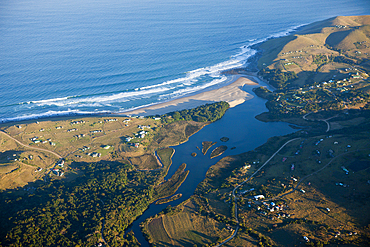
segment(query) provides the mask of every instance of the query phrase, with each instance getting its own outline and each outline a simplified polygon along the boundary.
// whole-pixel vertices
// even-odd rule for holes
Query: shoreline
[[[253,98],[254,96],[242,90],[243,85],[259,85],[259,80],[263,81],[275,90],[270,84],[258,76],[256,71],[258,71],[257,62],[260,58],[260,53],[264,52],[258,47],[262,44],[269,40],[293,34],[299,31],[309,24],[304,24],[293,27],[291,27],[284,32],[273,35],[249,45],[251,49],[256,50],[256,53],[251,55],[247,60],[251,62],[244,67],[226,70],[219,72],[222,74],[227,74],[232,77],[223,85],[214,85],[196,92],[191,93],[186,96],[182,96],[164,102],[148,104],[117,112],[100,112],[94,113],[72,112],[58,115],[58,114],[47,116],[28,116],[24,116],[23,118],[11,120],[4,120],[0,121],[0,128],[20,124],[26,124],[41,121],[57,121],[93,117],[106,117],[139,116],[150,116],[161,115],[175,111],[180,111],[186,109],[191,109],[205,104],[225,101],[229,103],[231,108]],[[237,89],[235,85],[242,78],[246,83],[238,85],[241,86]],[[225,89],[230,92],[221,92]],[[236,99],[231,98],[236,95]]]
[[[59,121],[83,118],[96,117],[113,117],[136,116],[149,116],[162,115],[170,112],[193,108],[210,103],[213,103],[221,101],[225,101],[229,103],[231,108],[243,103],[248,100],[252,99],[254,96],[243,90],[243,86],[248,85],[259,85],[257,81],[251,76],[238,74],[232,79],[230,83],[219,88],[213,89],[205,89],[186,96],[160,103],[141,107],[123,112],[102,113],[90,114],[73,114],[57,116],[44,117],[21,120],[10,121],[2,123],[0,123],[0,128],[21,124],[27,124],[42,121]]]
[[[247,100],[251,100],[254,96],[248,93],[242,89],[244,85],[259,85],[253,78],[249,78],[244,75],[239,75],[236,79],[229,84],[219,88],[206,91],[206,90],[201,91],[189,96],[186,96],[168,101],[127,111],[119,114],[131,116],[149,116],[162,115],[171,112],[176,111],[180,111],[186,109],[191,109],[203,105],[210,103],[216,103],[214,102],[224,101],[228,102],[231,108],[243,103]]]

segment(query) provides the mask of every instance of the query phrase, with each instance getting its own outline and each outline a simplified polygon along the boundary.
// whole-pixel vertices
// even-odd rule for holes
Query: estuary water
[[[182,163],[187,163],[186,170],[190,170],[187,178],[176,193],[181,193],[182,197],[175,201],[161,205],[151,204],[144,214],[134,221],[129,231],[133,230],[137,239],[138,239],[142,246],[150,246],[142,234],[139,224],[148,218],[157,214],[169,205],[174,206],[179,204],[190,197],[194,192],[197,186],[204,178],[209,167],[217,163],[221,159],[226,156],[240,154],[252,150],[266,142],[268,138],[279,135],[285,135],[297,131],[289,127],[288,123],[278,122],[274,122],[264,123],[257,120],[255,116],[266,110],[265,104],[266,100],[257,97],[251,89],[257,86],[245,85],[242,89],[255,96],[253,99],[247,101],[242,104],[228,110],[224,116],[219,120],[207,126],[189,138],[187,142],[174,147],[175,153],[172,159],[172,164],[167,175],[166,179],[170,178]],[[220,156],[210,159],[210,154],[213,149],[224,144],[229,148]],[[204,155],[196,147],[202,148],[202,141],[207,141],[218,142]],[[229,139],[226,143],[219,140],[223,137],[228,137]],[[197,153],[196,157],[190,156],[193,152]],[[260,81],[261,85],[268,87],[264,82]]]
[[[255,52],[250,46],[271,37],[281,36],[301,25],[339,15],[361,15],[370,13],[369,0],[304,0],[300,1],[290,0],[279,1],[271,0],[254,1],[250,0],[216,0],[212,1],[198,0],[123,0],[78,0],[2,0],[0,6],[0,122],[20,120],[59,115],[110,112],[123,112],[130,109],[166,101],[205,89],[221,86],[230,80],[220,72],[225,70],[244,66]]]

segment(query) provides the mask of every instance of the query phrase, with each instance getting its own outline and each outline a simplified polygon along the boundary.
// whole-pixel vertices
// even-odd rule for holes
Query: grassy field
[[[51,164],[54,164],[58,159],[52,155],[48,153],[25,148],[14,141],[8,138],[3,135],[0,135],[0,179],[0,189],[11,189],[16,188],[20,186],[24,186],[31,182],[38,180],[42,180],[44,172],[49,168]],[[36,171],[42,167],[42,171]]]
[[[199,213],[199,205],[193,200],[189,200],[179,206],[181,207],[181,211],[176,213],[157,216],[145,224],[145,228],[149,231],[153,243],[157,246],[168,246],[169,243],[172,246],[204,246],[215,242],[220,238],[227,237],[230,231],[226,229],[226,224],[220,223],[210,217],[204,216]]]
[[[321,134],[309,133],[301,131],[286,137],[274,137],[254,151],[231,157],[226,157],[210,168],[204,181],[200,184],[191,200],[193,211],[189,211],[180,205],[181,213],[161,215],[161,226],[148,224],[147,228],[150,232],[167,232],[167,240],[160,242],[158,233],[151,236],[163,246],[168,243],[179,246],[185,243],[190,246],[194,244],[204,246],[220,242],[232,233],[236,226],[231,195],[232,189],[250,176],[281,146],[290,139],[300,136],[300,139],[288,144],[262,169],[252,179],[237,190],[238,200],[238,213],[240,229],[236,237],[225,246],[300,246],[305,245],[322,246],[322,244],[330,246],[344,245],[349,246],[366,246],[370,238],[369,230],[370,220],[368,212],[370,208],[370,187],[369,183],[370,166],[369,131],[368,116],[362,112],[352,111],[346,114],[336,112],[337,117],[330,120],[330,126],[338,126],[327,133],[321,130]],[[204,225],[193,223],[202,221],[204,217],[214,220],[219,223],[213,225],[213,234]],[[212,237],[215,232],[218,237],[209,242],[194,235],[183,235],[190,229],[198,235]],[[255,200],[254,195],[264,195],[265,199]],[[311,119],[324,117],[318,114],[312,114]],[[191,228],[188,224],[190,218],[192,222]],[[310,242],[305,242],[304,236],[308,238]],[[170,222],[176,222],[176,226]]]
[[[157,154],[165,169],[168,170],[172,163],[172,157],[175,151],[173,148],[164,148],[157,151]]]
[[[141,170],[150,170],[157,169],[161,168],[161,167],[154,155],[148,154],[147,155],[143,155],[138,157],[134,157],[130,158],[131,163],[138,169]]]
[[[77,162],[117,161],[130,162],[137,170],[150,170],[162,168],[154,155],[155,150],[158,149],[158,155],[165,166],[168,170],[173,149],[161,149],[169,146],[185,142],[189,136],[203,127],[206,123],[180,121],[169,124],[150,118],[106,117],[87,117],[71,119],[60,119],[49,121],[30,122],[1,127],[2,130],[17,140],[26,145],[26,147],[21,146],[17,143],[4,135],[0,135],[0,174],[1,178],[0,189],[9,189],[19,187],[42,178],[46,175],[51,175],[53,179],[61,179],[47,168],[53,168],[58,158],[49,153],[31,148],[37,148],[52,151],[64,158],[66,162],[64,167],[57,167],[60,171],[59,175],[64,172],[63,177],[71,175],[75,176],[78,172],[70,168],[70,164]],[[141,131],[145,131],[144,135],[139,137]],[[39,167],[43,170],[36,171]]]
[[[279,69],[283,71],[290,71],[294,72],[298,75],[298,79],[291,82],[293,86],[297,86],[301,87],[314,82],[321,82],[343,77],[345,70],[354,65],[369,71],[369,63],[365,60],[369,58],[370,48],[369,24],[370,16],[354,17],[347,16],[347,17],[340,16],[306,26],[294,34],[284,37],[276,39],[272,39],[262,44],[259,48],[264,51],[258,62],[258,68]],[[332,61],[328,60],[329,56],[347,58],[346,63],[342,63],[340,59]]]

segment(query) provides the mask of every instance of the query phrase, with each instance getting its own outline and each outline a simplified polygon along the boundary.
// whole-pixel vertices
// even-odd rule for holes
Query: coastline
[[[254,96],[248,93],[242,89],[244,85],[259,85],[252,78],[248,78],[245,76],[239,76],[235,81],[228,85],[224,86],[220,88],[207,91],[199,92],[193,95],[188,96],[149,106],[144,107],[129,111],[121,113],[121,114],[131,116],[136,116],[138,115],[143,116],[147,116],[162,115],[170,112],[177,111],[194,108],[204,104],[213,103],[221,101],[225,101],[229,103],[230,107],[234,107],[245,102],[245,101],[253,98]]]
[[[82,112],[63,112],[50,115],[32,116],[25,116],[10,118],[5,118],[0,121],[0,128],[17,124],[25,124],[32,123],[36,121],[57,121],[93,117],[111,117],[134,116],[150,116],[161,115],[175,111],[180,111],[186,109],[191,109],[202,105],[222,101],[227,101],[231,108],[253,98],[254,96],[242,90],[243,85],[259,85],[259,79],[265,82],[257,73],[257,62],[260,58],[262,50],[258,47],[262,44],[271,39],[289,35],[295,33],[308,24],[303,24],[288,29],[279,33],[271,35],[265,38],[252,43],[248,47],[256,52],[249,55],[246,61],[249,61],[246,66],[218,71],[222,74],[226,74],[231,77],[224,85],[214,85],[198,91],[190,93],[186,96],[183,96],[163,102],[139,106],[120,111]],[[275,90],[267,81],[266,83]]]
[[[221,101],[225,101],[229,103],[231,108],[243,103],[247,100],[251,100],[254,96],[243,90],[243,85],[258,85],[258,83],[252,76],[244,75],[238,75],[231,83],[220,88],[208,90],[206,89],[191,95],[156,104],[141,107],[123,112],[115,113],[79,114],[75,114],[56,116],[35,118],[23,120],[19,120],[0,123],[0,127],[7,127],[12,125],[33,123],[39,121],[58,121],[92,117],[112,117],[135,116],[149,116],[162,115],[171,112],[194,108],[205,104],[218,102]]]

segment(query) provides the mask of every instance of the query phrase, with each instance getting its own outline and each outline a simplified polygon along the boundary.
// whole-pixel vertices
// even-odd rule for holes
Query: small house
[[[264,195],[257,195],[255,196],[254,197],[255,200],[265,199]]]

